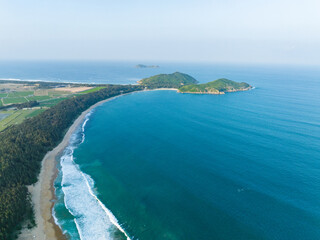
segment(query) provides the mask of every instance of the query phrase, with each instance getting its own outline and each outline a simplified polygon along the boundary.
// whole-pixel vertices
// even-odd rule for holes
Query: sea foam
[[[112,239],[115,231],[120,231],[125,235],[128,240],[130,239],[115,217],[110,210],[106,208],[104,204],[100,201],[93,191],[94,185],[94,181],[89,175],[82,172],[79,166],[74,161],[73,153],[79,144],[83,143],[85,139],[84,130],[91,114],[90,112],[86,117],[81,127],[78,131],[74,133],[71,137],[69,146],[64,151],[64,153],[60,160],[62,177],[61,185],[64,195],[64,203],[69,212],[74,216],[74,220],[81,239],[86,240],[93,239],[97,240],[108,239]]]

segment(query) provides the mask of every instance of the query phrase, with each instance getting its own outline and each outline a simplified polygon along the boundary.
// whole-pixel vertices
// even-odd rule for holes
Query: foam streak
[[[73,154],[78,145],[84,142],[85,138],[84,130],[91,114],[91,111],[86,117],[79,131],[74,133],[71,138],[69,146],[65,150],[64,154],[61,158],[61,163],[62,180],[61,184],[64,195],[64,203],[69,212],[74,216],[74,220],[81,240],[98,239],[96,240],[108,239],[112,239],[113,233],[115,230],[120,231],[125,235],[128,240],[130,240],[130,238],[122,227],[121,227],[116,218],[112,213],[98,198],[93,192],[94,182],[90,176],[82,172],[79,167],[74,161]],[[80,143],[79,139],[80,135],[82,138]]]

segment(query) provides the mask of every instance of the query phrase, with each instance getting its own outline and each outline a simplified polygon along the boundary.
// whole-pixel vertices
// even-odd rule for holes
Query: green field
[[[52,98],[49,96],[28,96],[30,97],[25,97],[30,101],[42,101],[47,100]]]
[[[40,105],[41,109],[37,108],[29,109],[14,110],[0,111],[0,113],[9,115],[0,121],[0,132],[9,126],[23,122],[27,118],[33,117],[39,114],[49,108],[70,97],[98,91],[105,87],[96,87],[80,93],[75,94],[70,92],[64,92],[47,89],[45,89],[42,91],[36,90],[38,91],[16,91],[8,93],[0,93],[0,106],[7,105],[24,103],[30,101],[38,101]]]
[[[29,96],[34,94],[34,92],[32,91],[22,91],[20,92],[10,92],[8,95],[9,98],[24,97]]]
[[[100,90],[106,87],[96,87],[82,92],[79,93],[81,94],[85,94],[95,92]]]
[[[60,99],[55,102],[60,102],[60,100],[61,96],[64,100],[67,97],[73,96],[75,95],[69,92],[63,92],[51,90],[47,90],[46,92],[42,92],[45,94],[38,96],[38,95],[34,95],[35,92],[31,91],[12,92],[8,93],[1,93],[0,96],[0,100],[4,101],[3,102],[3,103],[4,104],[0,103],[0,106],[5,105],[15,104],[24,103],[30,101],[36,101],[41,102],[49,100],[54,100],[59,98]],[[94,89],[90,89],[91,92],[93,92],[101,89],[102,88],[98,88]],[[51,105],[56,101],[54,101],[49,105],[53,106]],[[37,92],[39,95],[39,90]]]
[[[8,98],[3,98],[3,103],[6,104],[14,104],[27,102],[27,99],[24,97],[12,97]]]
[[[17,104],[26,102],[30,101],[25,97],[29,96],[33,96],[34,92],[32,91],[22,91],[18,92],[2,93],[1,92],[0,97],[5,105],[12,104]]]
[[[26,116],[30,114],[33,110],[15,110],[17,111],[12,111],[14,112],[9,111],[6,113],[11,113],[11,115],[7,117],[0,122],[0,131],[4,130],[6,128],[11,125],[20,123],[24,120]]]
[[[0,131],[1,131],[8,127],[12,125],[21,123],[22,122],[27,118],[29,118],[37,115],[46,110],[47,109],[30,109],[26,110],[14,110],[4,111],[0,112],[1,113],[6,114],[10,114],[9,116],[0,121]]]
[[[44,90],[44,92],[40,92],[41,96],[35,96],[33,91],[22,91],[18,92],[18,91],[7,93],[0,93],[0,106],[7,105],[24,103],[30,101],[39,101],[41,109],[37,108],[24,110],[16,110],[0,111],[0,113],[6,114],[10,115],[0,121],[0,132],[9,126],[23,122],[27,118],[33,117],[39,114],[44,111],[48,108],[53,106],[62,101],[75,95],[69,92],[61,92],[49,90]],[[39,91],[35,92],[38,95]]]

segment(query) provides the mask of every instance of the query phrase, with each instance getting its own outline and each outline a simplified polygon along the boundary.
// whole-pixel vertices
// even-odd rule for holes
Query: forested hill
[[[184,86],[180,88],[179,87],[179,92],[186,93],[194,93],[213,94],[222,94],[226,92],[230,92],[243,91],[248,90],[252,88],[248,83],[242,82],[237,82],[227,79],[223,78],[208,83],[200,84],[195,84]]]
[[[140,80],[138,83],[143,86],[150,88],[179,88],[182,86],[190,84],[196,84],[198,81],[189,75],[183,73],[177,72],[170,74],[161,74]]]
[[[63,101],[35,117],[26,120],[22,123],[8,128],[4,131],[0,133],[0,239],[5,240],[13,238],[12,234],[25,218],[32,218],[31,204],[26,186],[36,182],[40,170],[41,162],[46,153],[58,145],[67,130],[78,116],[85,110],[94,104],[102,100],[125,93],[142,90],[143,86],[121,85],[108,85],[107,87],[96,92],[78,96]]]

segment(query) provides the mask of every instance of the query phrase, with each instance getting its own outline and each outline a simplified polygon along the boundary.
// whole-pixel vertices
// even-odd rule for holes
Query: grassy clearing
[[[79,92],[79,94],[85,94],[95,92],[100,90],[106,87],[96,87],[82,92]]]
[[[8,95],[9,98],[11,98],[24,97],[32,95],[35,93],[32,91],[22,91],[20,92],[10,92]]]
[[[5,97],[7,97],[8,94],[6,93],[0,93],[0,98]]]
[[[12,97],[8,98],[3,98],[4,105],[5,104],[14,104],[27,102],[27,99],[24,97]]]

